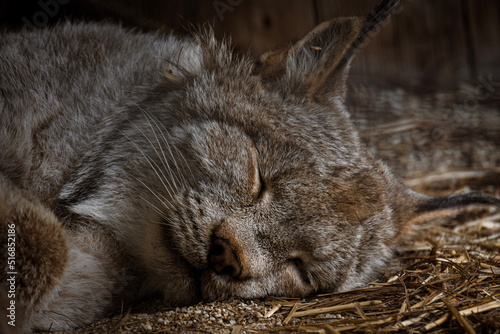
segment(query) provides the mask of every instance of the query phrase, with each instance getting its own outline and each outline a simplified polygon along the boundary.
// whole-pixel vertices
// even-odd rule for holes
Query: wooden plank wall
[[[491,75],[493,81],[500,82],[500,0],[402,0],[389,21],[385,23],[383,28],[375,32],[353,62],[350,79],[352,83],[410,86],[426,91],[455,88],[462,82],[477,84],[479,75],[486,79]],[[172,29],[181,34],[207,22],[213,26],[218,37],[231,36],[233,45],[240,50],[258,53],[284,45],[303,36],[320,22],[339,16],[366,15],[378,0],[223,0],[51,0],[0,0],[0,20],[10,26],[18,26],[27,20],[33,20],[43,9],[39,3],[58,3],[57,15],[50,16],[50,23],[66,15],[74,18],[87,17],[93,19],[114,18],[130,25],[154,28]]]

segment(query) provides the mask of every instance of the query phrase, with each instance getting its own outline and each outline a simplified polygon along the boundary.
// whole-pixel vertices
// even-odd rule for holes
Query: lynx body
[[[392,176],[384,164],[374,159],[363,146],[344,106],[345,78],[350,59],[368,31],[386,17],[396,1],[384,1],[366,18],[342,18],[323,23],[291,48],[270,52],[257,59],[233,54],[225,42],[216,42],[210,32],[184,39],[152,33],[142,33],[107,24],[64,24],[48,29],[3,34],[0,44],[0,225],[2,229],[1,256],[7,255],[8,244],[3,235],[11,228],[15,229],[16,303],[24,329],[70,329],[95,321],[122,303],[156,292],[162,292],[168,305],[178,305],[231,297],[255,298],[270,295],[303,296],[314,293],[348,289],[374,281],[384,271],[386,263],[392,259],[394,247],[418,223],[445,215],[448,209],[473,202],[496,204],[497,200],[480,195],[429,198],[410,191]],[[8,303],[7,271],[1,271],[1,304]]]

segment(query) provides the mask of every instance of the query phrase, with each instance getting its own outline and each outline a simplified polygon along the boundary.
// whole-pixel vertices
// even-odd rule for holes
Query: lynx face
[[[309,130],[309,122],[293,116],[278,123],[279,115],[293,108],[267,103],[265,110],[273,110],[277,118],[275,126],[267,126],[258,122],[261,106],[252,106],[256,121],[249,121],[248,114],[243,125],[235,121],[206,121],[199,125],[187,127],[182,137],[173,141],[179,150],[192,159],[186,169],[198,177],[183,175],[184,179],[191,179],[192,185],[178,193],[173,202],[174,210],[165,210],[165,234],[180,251],[188,264],[201,272],[201,293],[204,298],[212,299],[233,295],[253,297],[271,294],[301,295],[320,290],[324,291],[356,284],[352,279],[337,273],[359,272],[356,267],[365,251],[360,246],[388,253],[385,243],[395,237],[394,228],[379,226],[390,215],[384,211],[384,196],[379,185],[383,180],[362,156],[353,153],[351,157],[340,159],[337,147],[341,145],[334,129],[334,121]],[[305,106],[293,105],[298,110]],[[353,142],[353,152],[358,148]]]

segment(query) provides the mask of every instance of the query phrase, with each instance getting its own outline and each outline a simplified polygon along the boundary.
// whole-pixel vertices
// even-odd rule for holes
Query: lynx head
[[[122,131],[134,142],[144,141],[144,132],[150,139],[142,146],[149,147],[150,153],[143,155],[142,164],[131,159],[129,172],[140,182],[137,191],[144,200],[140,221],[150,210],[152,221],[143,229],[148,241],[136,242],[142,253],[142,261],[150,272],[150,283],[162,289],[169,303],[189,303],[200,299],[211,300],[234,296],[248,298],[270,295],[303,296],[308,294],[352,288],[376,279],[392,256],[394,245],[417,224],[448,214],[450,209],[473,202],[499,204],[498,200],[478,195],[431,198],[412,192],[395,179],[384,164],[374,159],[362,145],[344,104],[346,75],[351,59],[368,32],[385,19],[398,0],[383,1],[366,17],[339,18],[323,23],[291,47],[267,53],[257,60],[235,56],[226,45],[215,42],[211,34],[199,38],[188,62],[179,56],[185,70],[173,69],[153,91],[147,95],[133,113],[142,123]]]

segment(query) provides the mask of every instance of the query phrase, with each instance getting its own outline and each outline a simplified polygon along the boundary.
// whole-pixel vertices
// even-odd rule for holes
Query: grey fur
[[[55,213],[67,240],[63,275],[54,275],[54,282],[36,301],[27,297],[19,301],[26,310],[26,329],[65,329],[80,326],[102,317],[123,299],[134,299],[160,290],[170,306],[231,297],[255,298],[270,295],[298,296],[353,288],[376,279],[392,258],[394,246],[402,237],[408,235],[427,198],[403,187],[380,161],[375,160],[363,146],[344,106],[345,75],[352,52],[344,53],[364,26],[364,18],[329,21],[288,51],[266,54],[258,62],[246,56],[235,56],[225,42],[216,42],[211,32],[184,39],[152,33],[142,33],[107,24],[65,24],[49,29],[3,34],[0,46],[0,183],[4,197],[20,196]],[[216,239],[230,246],[241,272],[232,275],[215,270],[210,260]],[[117,286],[127,284],[127,293]],[[22,276],[24,284],[34,284]],[[310,48],[309,42],[322,50]]]

